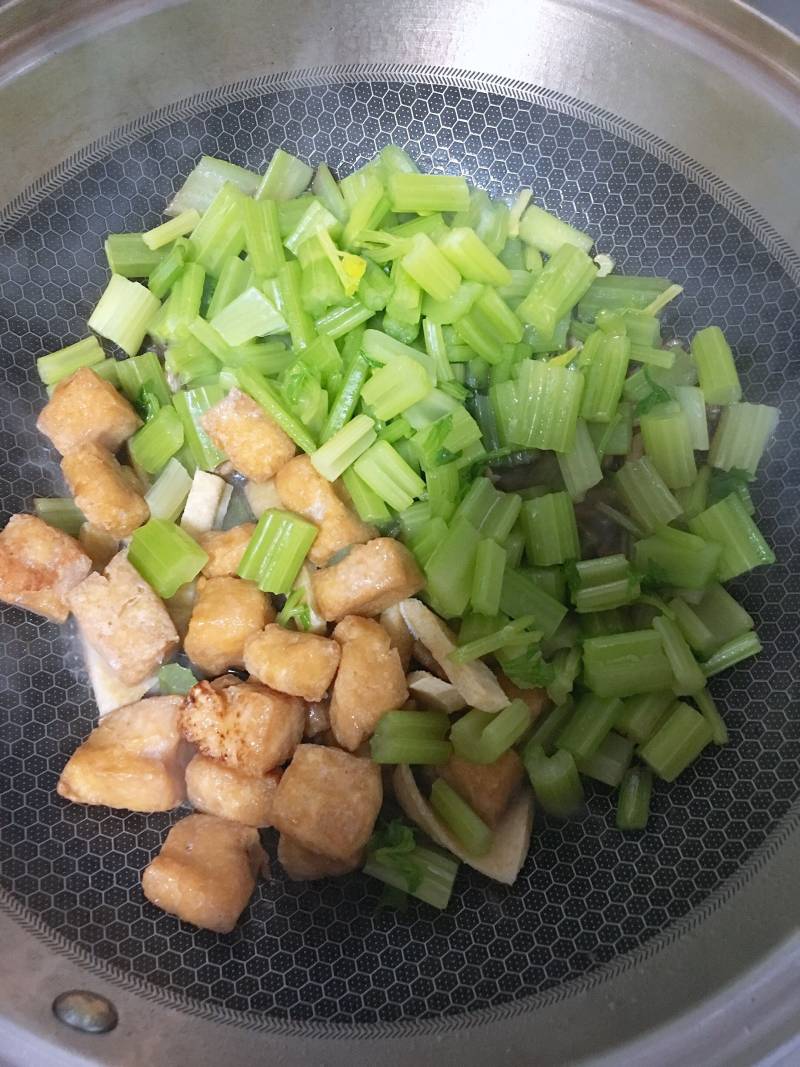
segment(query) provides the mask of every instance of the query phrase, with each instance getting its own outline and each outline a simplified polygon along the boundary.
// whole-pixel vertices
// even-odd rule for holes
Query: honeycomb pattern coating
[[[685,286],[684,296],[664,316],[666,332],[680,338],[711,322],[722,324],[737,353],[747,398],[782,405],[781,427],[754,495],[765,534],[778,553],[779,565],[739,583],[745,604],[757,619],[765,648],[762,657],[713,683],[732,736],[728,747],[709,751],[676,785],[657,788],[648,832],[621,836],[613,827],[613,803],[603,787],[591,791],[585,816],[562,827],[537,817],[534,848],[515,887],[508,890],[464,869],[446,915],[412,902],[407,913],[375,913],[378,888],[363,875],[310,885],[263,881],[236,932],[223,937],[187,928],[144,902],[138,879],[176,815],[139,816],[68,805],[53,790],[64,761],[93,725],[93,704],[70,638],[62,629],[10,608],[2,610],[0,761],[0,885],[43,926],[112,971],[206,1006],[259,1013],[271,1020],[359,1023],[433,1018],[488,1008],[552,990],[643,944],[694,910],[763,844],[797,797],[800,774],[800,718],[791,703],[797,676],[799,481],[797,349],[800,297],[789,276],[742,223],[693,182],[644,150],[567,114],[528,102],[451,86],[367,82],[269,93],[174,122],[91,163],[4,231],[0,245],[0,470],[4,515],[30,508],[32,496],[61,491],[53,458],[32,425],[44,398],[34,370],[33,357],[85,336],[85,321],[107,278],[101,245],[106,232],[147,229],[202,152],[219,155],[260,171],[276,145],[346,173],[392,140],[404,144],[425,169],[463,173],[498,196],[530,185],[540,202],[595,235],[623,271],[666,274]]]

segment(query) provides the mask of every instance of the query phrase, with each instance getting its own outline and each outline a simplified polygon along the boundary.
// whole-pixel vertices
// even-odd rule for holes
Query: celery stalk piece
[[[273,155],[265,174],[258,184],[256,189],[251,191],[256,200],[288,201],[300,196],[308,186],[313,174],[314,169],[279,147]]]
[[[389,855],[384,859],[384,850],[380,848],[369,852],[363,868],[364,873],[401,892],[405,892],[440,910],[446,909],[451,898],[453,886],[458,869],[458,862],[450,855],[427,846],[417,846],[410,851],[403,851],[398,862]]]
[[[649,413],[641,416],[640,425],[646,453],[670,490],[692,485],[697,473],[689,421],[684,411],[671,405],[664,405],[656,408]]]
[[[706,677],[710,677],[737,664],[745,659],[758,654],[762,649],[762,644],[756,633],[750,631],[727,642],[719,648],[701,665]]]
[[[532,615],[527,615],[511,622],[507,622],[498,628],[471,640],[465,640],[449,657],[454,663],[463,664],[471,662],[495,652],[498,656],[508,653],[514,657],[519,656],[526,649],[533,645],[538,645],[542,636],[541,631],[530,630],[536,621]],[[462,631],[459,637],[460,642],[466,628],[466,621],[462,626]]]
[[[149,474],[158,473],[181,447],[184,441],[184,426],[174,407],[163,407],[127,442],[132,460]]]
[[[630,765],[633,755],[634,747],[633,743],[612,730],[606,736],[592,755],[578,761],[577,765],[580,773],[613,788],[619,787]]]
[[[557,460],[567,492],[574,501],[581,501],[588,490],[601,481],[603,477],[595,448],[586,423],[581,419],[577,419],[574,446],[570,451],[557,453]]]
[[[387,188],[391,209],[396,212],[414,212],[418,213],[466,211],[469,207],[470,199],[469,188],[465,179],[458,176],[406,173],[396,172],[389,175],[387,182]]]
[[[231,365],[232,359],[232,349],[212,326],[204,318],[198,317],[188,325],[188,331],[192,338],[202,346],[224,365]]]
[[[311,462],[319,473],[331,483],[338,479],[375,441],[377,436],[373,419],[364,414],[360,414],[331,437],[318,449],[311,454]]]
[[[401,259],[402,266],[411,278],[435,301],[445,301],[451,299],[457,292],[462,279],[459,272],[426,234],[417,234],[412,238],[409,250]]]
[[[765,405],[746,403],[733,403],[724,408],[714,436],[708,461],[712,466],[726,471],[743,470],[754,476],[767,445],[777,426],[779,419],[779,409]]]
[[[653,620],[653,626],[660,634],[664,651],[672,669],[675,680],[672,690],[680,695],[693,694],[703,689],[705,685],[705,677],[681,631],[675,622],[665,616],[661,616]]]
[[[71,498],[64,498],[34,498],[33,505],[36,516],[52,527],[59,529],[73,537],[77,537],[81,527],[87,520],[84,515]]]
[[[283,264],[277,275],[277,290],[279,301],[279,310],[288,327],[292,342],[294,349],[303,349],[315,339],[316,333],[313,321],[303,308],[301,292],[301,268],[298,262],[294,261]]]
[[[355,472],[375,493],[395,510],[402,511],[410,507],[414,499],[422,495],[425,489],[424,483],[393,447],[385,441],[378,440],[354,464]]]
[[[628,770],[620,785],[616,818],[617,828],[621,830],[640,830],[646,828],[649,818],[652,789],[652,772],[648,767],[636,766]]]
[[[439,778],[434,782],[430,796],[430,804],[436,815],[459,842],[468,854],[479,856],[489,851],[493,838],[492,831],[474,811],[443,779]]]
[[[585,252],[571,244],[562,244],[545,265],[541,273],[535,278],[531,291],[518,307],[517,312],[522,321],[530,323],[544,335],[552,335],[556,325],[578,302],[586,292],[596,276],[597,268]]]
[[[202,470],[211,471],[223,461],[225,456],[213,443],[202,427],[201,418],[204,413],[223,399],[223,391],[218,385],[178,391],[173,397],[173,405],[183,425],[186,444],[197,467]]]
[[[192,671],[176,663],[171,663],[161,667],[158,674],[159,690],[162,695],[186,695],[189,691],[198,681]]]
[[[563,245],[568,244],[588,253],[594,243],[594,238],[552,215],[535,204],[530,204],[519,222],[519,236],[523,241],[549,256],[554,255]]]
[[[244,246],[244,230],[241,205],[243,201],[242,193],[232,184],[224,184],[193,230],[190,242],[193,259],[204,268],[209,275],[218,277],[228,259],[239,255]]]
[[[697,649],[703,654],[714,651],[723,644],[754,628],[754,621],[745,609],[720,584],[712,584],[704,592],[701,599],[692,605],[692,611],[701,624],[712,636],[712,640],[708,647]],[[680,616],[676,617],[680,626]]]
[[[380,331],[373,329],[367,329],[363,336],[363,353],[372,360],[384,365],[388,364],[397,357],[403,356],[415,361],[424,367],[430,378],[431,384],[435,384],[435,366],[433,361],[428,355]]]
[[[309,206],[316,199],[310,194],[303,194],[295,198],[285,201],[277,201],[278,219],[279,227],[282,241],[289,236]]]
[[[675,694],[671,691],[656,691],[630,697],[625,700],[614,724],[615,729],[639,745],[644,744],[656,731],[668,716],[676,701]]]
[[[237,257],[233,257],[226,262],[214,287],[213,293],[206,312],[206,317],[210,321],[251,285],[253,276],[253,270],[249,262]]]
[[[450,724],[447,714],[434,711],[417,711],[389,710],[382,715],[371,740],[371,756],[374,762],[385,764],[437,764],[446,762],[453,748],[446,739]]]
[[[444,464],[435,465],[425,468],[425,479],[432,515],[449,522],[456,507],[459,489],[459,473],[456,464],[452,462]]]
[[[466,521],[455,518],[450,524],[445,535],[440,538],[425,566],[428,591],[438,610],[448,618],[463,615],[469,601],[475,559],[480,538],[477,532]]]
[[[460,503],[456,515],[468,522],[485,538],[490,538],[501,544],[505,540],[516,522],[522,506],[522,500],[517,494],[505,493],[495,488],[489,478],[480,477],[475,479]]]
[[[248,264],[258,279],[274,278],[286,260],[281,236],[277,203],[273,200],[254,200],[246,199],[241,205],[244,233],[244,244],[248,254]]]
[[[600,311],[643,310],[672,285],[671,281],[665,278],[642,276],[625,276],[612,274],[595,280],[585,295],[581,300],[578,307],[578,316],[582,321],[593,322]]]
[[[351,417],[359,400],[362,388],[368,377],[370,368],[367,360],[364,356],[359,354],[355,358],[344,375],[340,386],[330,406],[328,416],[322,430],[321,437],[322,442],[327,441],[345,425]]]
[[[188,262],[174,284],[169,298],[162,307],[159,324],[151,323],[150,331],[158,340],[174,341],[185,335],[190,324],[199,316],[205,284],[205,271],[199,263]]]
[[[334,308],[316,320],[315,328],[319,335],[327,335],[334,339],[344,336],[361,326],[373,317],[373,311],[357,300],[349,304],[341,307]]]
[[[147,523],[134,532],[128,550],[128,560],[161,598],[172,597],[181,586],[194,579],[208,560],[208,555],[190,535],[170,521],[151,517]]]
[[[89,328],[111,341],[130,356],[135,355],[140,348],[151,321],[161,306],[159,300],[141,284],[116,275],[112,275],[105,290],[88,321]]]
[[[318,532],[317,527],[292,513],[276,509],[268,509],[261,516],[239,564],[237,574],[246,580],[254,581],[263,592],[288,595],[291,591],[301,567]]]
[[[174,523],[180,515],[192,485],[192,478],[177,459],[171,458],[147,493],[145,499],[150,511],[151,518],[163,519]]]
[[[164,260],[166,253],[163,249],[151,250],[143,239],[143,233],[125,233],[123,234],[110,234],[105,240],[104,249],[108,266],[112,273],[128,278],[149,278]]]
[[[263,293],[255,287],[250,287],[233,300],[212,319],[210,324],[228,345],[235,347],[246,343],[258,337],[272,335],[286,332],[287,326],[286,320]]]
[[[490,615],[497,614],[500,608],[500,600],[507,557],[505,549],[490,538],[480,540],[477,548],[470,597],[470,603],[473,610],[479,613]]]
[[[388,363],[376,370],[362,388],[361,393],[362,400],[374,414],[376,418],[386,421],[406,411],[429,395],[432,389],[430,377],[424,367],[412,359],[400,355],[395,357]]]
[[[378,157],[384,173],[388,175],[395,172],[414,173],[419,173],[419,168],[403,148],[395,144],[389,144],[380,150]]]
[[[528,188],[524,188],[519,191],[509,212],[508,233],[509,239],[518,238],[520,221],[533,196],[533,191]]]
[[[496,286],[510,285],[512,278],[511,273],[478,236],[473,229],[466,227],[455,227],[447,232],[439,241],[439,248],[444,255],[453,265],[462,277],[470,281]]]
[[[392,266],[391,279],[394,285],[394,290],[386,305],[383,322],[383,331],[399,341],[407,344],[416,339],[419,329],[422,305],[422,290],[405,270],[400,262],[396,261]]]
[[[676,358],[674,351],[665,349],[638,345],[638,346],[631,345],[631,350],[630,357],[632,361],[641,363],[649,367],[653,367],[665,370],[669,370],[673,368]]]
[[[687,704],[682,702],[675,705],[669,717],[644,746],[640,750],[639,755],[652,769],[656,775],[666,781],[672,781],[695,760],[712,740],[712,731],[704,716]]]
[[[569,452],[574,448],[576,428],[584,383],[583,375],[571,369],[533,360],[523,360],[518,366],[516,384],[519,408],[516,414],[515,443],[527,448],[550,449],[559,452]]]
[[[615,484],[626,507],[638,525],[648,533],[655,532],[659,527],[667,525],[680,515],[682,511],[681,506],[664,481],[648,457],[643,457],[638,460],[628,460],[615,475]]]
[[[578,703],[573,714],[556,741],[557,748],[568,751],[579,764],[594,754],[610,731],[621,709],[621,701],[616,698],[602,698],[593,694],[585,694]]]
[[[547,756],[541,744],[528,742],[524,751],[523,758],[526,770],[535,794],[536,800],[543,810],[553,817],[565,819],[577,814],[584,802],[584,792],[573,756],[567,750],[558,750],[552,757]]]
[[[585,379],[580,415],[589,422],[609,423],[618,409],[631,352],[630,340],[625,336],[609,336],[597,331],[584,346],[579,363]]]
[[[550,566],[579,558],[580,550],[573,505],[568,493],[551,493],[524,502],[521,512],[527,539],[527,553],[532,563],[538,566]]]
[[[152,254],[158,254],[162,257],[159,262],[148,275],[148,288],[155,297],[161,300],[166,296],[182,273],[190,255],[191,249],[188,239],[178,238],[169,249]]]
[[[721,546],[710,539],[668,527],[661,527],[652,535],[637,542],[634,547],[634,564],[643,573],[650,576],[660,584],[687,589],[704,589],[716,578],[721,558]]]
[[[327,165],[323,163],[318,166],[312,182],[312,192],[337,219],[341,223],[345,222],[349,213],[339,186]]]
[[[641,630],[599,637],[587,638],[584,642],[584,684],[600,697],[623,697],[671,688],[673,681],[672,669],[663,651],[660,635],[654,630]]]
[[[179,238],[190,235],[200,219],[200,214],[194,207],[184,211],[158,226],[142,234],[143,243],[152,251],[157,250]]]
[[[392,294],[393,287],[390,279],[378,265],[367,256],[358,257],[364,264],[364,272],[358,285],[356,294],[360,302],[372,311],[382,311]]]
[[[95,337],[91,336],[57,351],[37,358],[36,363],[40,379],[47,386],[55,385],[83,367],[93,367],[105,360],[105,353]]]
[[[246,196],[252,196],[258,187],[260,176],[234,164],[213,157],[203,156],[165,209],[167,216],[176,216],[188,210],[195,210],[202,214],[210,205],[224,184],[231,183]]]
[[[300,248],[306,241],[318,235],[322,231],[327,231],[329,235],[333,231],[339,231],[339,223],[335,216],[326,209],[319,200],[313,199],[291,233],[284,240],[284,245],[293,255],[297,256]]]
[[[470,711],[456,723],[451,731],[451,739],[455,752],[470,762],[484,765],[494,763],[523,737],[532,724],[533,714],[523,700],[515,700],[499,712],[492,714],[476,710]]]
[[[692,341],[691,351],[697,366],[700,385],[707,404],[716,404],[725,405],[738,402],[741,398],[742,391],[732,352],[720,328],[716,326],[709,326],[696,334]]]
[[[566,607],[548,591],[543,586],[536,574],[530,570],[516,570],[507,566],[503,578],[500,599],[500,610],[513,619],[517,619],[529,613],[534,617],[537,629],[541,631],[545,639],[551,638],[563,621],[567,612]]]
[[[693,699],[711,729],[713,743],[720,746],[728,743],[729,737],[728,730],[716,705],[707,689],[703,689],[693,695]]]
[[[455,376],[447,354],[447,347],[445,343],[441,325],[428,317],[423,319],[422,326],[425,349],[427,354],[431,360],[435,371],[435,378],[438,382],[453,381]]]
[[[691,532],[722,547],[717,571],[721,581],[726,581],[764,564],[775,563],[775,556],[756,525],[737,496],[733,493],[688,521]]]
[[[345,488],[360,519],[364,522],[372,524],[382,524],[388,522],[391,517],[391,513],[383,500],[371,489],[367,486],[351,467],[343,472],[342,478]]]

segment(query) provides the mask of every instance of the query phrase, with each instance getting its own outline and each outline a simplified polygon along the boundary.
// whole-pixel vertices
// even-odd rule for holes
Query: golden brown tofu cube
[[[307,455],[297,457],[283,467],[276,476],[276,486],[284,507],[303,516],[316,525],[319,532],[309,552],[309,560],[318,565],[326,564],[334,554],[351,545],[365,543],[375,536],[375,528],[362,523],[338,496],[334,486],[319,474]]]
[[[359,868],[364,854],[361,850],[345,860],[332,858],[309,850],[289,835],[283,833],[279,835],[277,854],[279,862],[290,879],[294,881],[313,880],[344,875]]]
[[[64,622],[69,614],[67,596],[73,588],[85,579],[91,569],[91,561],[74,539],[62,531],[50,526],[38,517],[20,514],[12,517],[0,535],[0,600],[38,613],[59,622]]]
[[[509,749],[499,759],[489,764],[470,763],[454,754],[439,770],[441,776],[475,811],[485,821],[492,827],[500,820],[524,779],[524,767],[520,758],[513,749]]]
[[[370,836],[382,802],[381,773],[377,765],[337,749],[303,743],[297,748],[291,763],[284,773],[274,799],[272,817],[274,826],[283,834],[287,834],[308,850],[336,859],[348,861],[365,846]]]
[[[58,794],[73,802],[144,812],[167,811],[177,806],[185,800],[184,770],[190,749],[183,740],[179,724],[179,716],[183,701],[180,696],[160,696],[146,699],[108,713],[71,757],[63,770],[57,786]]]
[[[500,673],[498,677],[499,684],[511,701],[519,699],[525,703],[533,714],[534,720],[540,716],[547,708],[550,702],[546,689],[541,688],[521,689],[508,679],[504,674]]]
[[[88,368],[82,368],[58,385],[49,401],[42,410],[37,421],[37,428],[48,437],[62,456],[83,443],[94,442],[114,452],[143,424],[128,401],[108,382],[101,378]]]
[[[80,528],[78,539],[83,549],[91,559],[93,569],[101,573],[118,551],[120,547],[118,539],[88,522],[84,522]]]
[[[260,405],[249,396],[237,389],[233,389],[226,397],[202,416],[202,426],[217,447],[226,453],[234,468],[250,480],[257,482],[268,482],[295,454],[295,445],[285,432],[271,419]]]
[[[209,578],[235,576],[242,557],[255,529],[255,523],[244,523],[225,531],[212,530],[201,534],[197,539],[209,558],[202,571],[203,575]]]
[[[249,776],[215,759],[197,753],[186,767],[186,790],[189,803],[199,811],[253,827],[267,827],[271,825],[272,802],[282,773],[277,769],[262,777]]]
[[[115,538],[121,539],[130,535],[149,519],[149,508],[142,495],[133,485],[131,477],[108,450],[89,441],[75,448],[64,456],[61,463],[62,472],[77,506],[94,526]]]
[[[315,572],[312,577],[312,585],[319,613],[328,621],[335,621],[349,614],[375,616],[424,588],[424,578],[412,555],[402,544],[391,538],[377,538],[364,545],[357,545],[337,564]]]
[[[257,829],[205,814],[195,814],[182,819],[170,830],[158,855],[143,872],[142,883],[144,894],[154,906],[195,926],[221,933],[230,933],[250,899],[259,873],[265,866],[266,860]]]
[[[178,634],[162,601],[128,561],[122,551],[108,564],[104,575],[91,574],[72,590],[67,599],[85,638],[123,682],[131,686],[147,677],[179,646]]]
[[[289,630],[277,624],[271,624],[262,632],[249,637],[245,650],[244,664],[248,672],[263,683],[278,691],[300,697],[308,701],[319,701],[329,689],[340,661],[340,648],[336,641],[309,633]]]
[[[409,696],[406,681],[398,651],[391,647],[389,636],[376,621],[349,615],[339,623],[334,632],[334,638],[342,644],[341,660],[333,688],[330,707],[331,728],[338,744],[349,751],[354,751],[372,735],[379,721],[387,711],[401,708]]]
[[[187,695],[182,715],[182,729],[186,738],[197,745],[200,752],[252,776],[263,776],[290,758],[301,740],[305,723],[304,704],[298,699],[272,690],[255,682],[239,683],[234,680],[223,688],[208,682],[202,682],[192,688]]]
[[[184,650],[191,660],[203,673],[213,676],[221,674],[229,668],[244,666],[245,647],[249,638],[260,632],[269,619],[274,618],[274,611],[266,596],[254,583],[235,577],[219,577],[200,580],[184,644]]]

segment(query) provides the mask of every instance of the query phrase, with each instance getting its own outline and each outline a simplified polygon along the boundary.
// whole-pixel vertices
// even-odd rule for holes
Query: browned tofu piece
[[[205,413],[201,421],[206,432],[219,449],[225,452],[236,470],[252,481],[259,482],[269,481],[295,454],[295,445],[285,432],[271,419],[260,405],[249,396],[237,389],[233,389],[225,398]]]
[[[177,806],[185,800],[184,770],[190,750],[182,738],[179,721],[183,699],[179,696],[161,696],[146,699],[108,713],[71,757],[63,770],[57,786],[58,794],[73,802],[144,812],[167,811]]]
[[[453,754],[439,770],[441,776],[475,811],[490,826],[497,825],[520,786],[525,776],[523,763],[515,751],[510,749],[494,762],[489,764],[479,764],[471,763]]]
[[[122,551],[108,565],[103,576],[93,572],[71,591],[67,600],[86,640],[103,658],[111,669],[126,684],[133,685],[147,677],[178,648],[179,640],[177,631],[162,601],[128,561]]]
[[[365,846],[371,834],[382,803],[382,790],[380,768],[368,760],[358,758],[340,750],[311,744],[302,744],[296,750],[291,763],[283,775],[273,802],[273,825],[283,834],[287,834],[308,850],[336,859],[348,861]]]
[[[88,442],[68,452],[61,461],[61,469],[77,506],[94,526],[115,538],[122,539],[130,534],[149,519],[149,508],[142,495],[134,485],[131,477],[107,449],[92,442]]]
[[[255,524],[251,522],[242,524],[225,531],[212,530],[201,534],[197,539],[209,558],[202,571],[203,575],[209,578],[235,576],[240,562],[249,541],[255,529]]]
[[[69,614],[67,596],[73,588],[85,579],[91,569],[91,562],[75,539],[34,516],[20,514],[12,516],[0,536],[0,600],[31,610],[59,622],[64,622]]]
[[[349,614],[373,616],[378,615],[407,597],[412,596],[424,587],[424,577],[410,552],[399,542],[391,538],[377,538],[364,545],[355,546],[344,559],[332,566],[316,571],[312,577],[312,585],[319,613],[328,621],[335,621]]]
[[[546,689],[541,688],[521,689],[508,679],[504,674],[500,673],[498,677],[499,684],[511,701],[521,699],[533,714],[534,721],[546,710],[550,702]]]
[[[42,410],[37,421],[37,428],[48,437],[62,456],[83,443],[94,442],[114,452],[143,424],[130,404],[109,382],[101,378],[88,368],[82,368],[57,386],[48,402]]]
[[[365,543],[375,536],[375,528],[365,524],[351,511],[337,494],[335,487],[317,472],[308,455],[300,455],[283,467],[276,476],[276,486],[284,507],[303,516],[318,527],[319,532],[309,552],[310,561],[318,565],[326,564],[334,554],[351,545]]]
[[[311,851],[287,834],[281,833],[279,837],[277,853],[279,862],[290,879],[294,881],[315,880],[347,874],[361,866],[363,855],[362,849],[347,859],[342,860]]]
[[[267,597],[254,583],[235,577],[219,577],[200,580],[183,648],[191,660],[204,674],[217,676],[231,667],[244,667],[245,644],[253,635],[258,634],[270,619],[274,618],[274,611]]]
[[[267,827],[271,825],[271,814],[273,798],[282,774],[279,770],[271,771],[267,775],[258,777],[246,775],[220,761],[197,753],[186,767],[186,790],[189,803],[199,811],[253,827]]]
[[[250,637],[246,644],[244,664],[248,672],[263,683],[278,691],[300,697],[308,701],[319,701],[329,689],[340,661],[340,647],[336,641],[309,633],[289,630],[273,623],[261,632]]]
[[[93,569],[101,573],[119,550],[120,546],[117,538],[86,521],[80,528],[78,539],[83,549],[91,559]]]
[[[391,645],[388,634],[376,621],[349,615],[339,623],[334,632],[334,638],[342,644],[341,660],[333,688],[330,707],[331,728],[338,744],[349,751],[354,751],[372,735],[379,721],[387,711],[401,708],[408,697],[406,680],[399,654]]]
[[[142,883],[144,895],[155,906],[195,926],[221,933],[230,933],[250,899],[259,873],[265,866],[266,860],[257,829],[205,814],[195,814],[182,819],[170,830],[158,855],[143,872]]]
[[[197,745],[200,752],[252,776],[263,776],[290,758],[301,740],[305,723],[305,709],[301,700],[272,690],[255,682],[239,683],[234,681],[222,688],[208,682],[197,683],[187,695],[182,715],[182,729],[186,738]]]

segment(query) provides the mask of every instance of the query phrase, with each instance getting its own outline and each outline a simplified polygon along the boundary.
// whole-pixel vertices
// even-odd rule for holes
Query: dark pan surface
[[[180,999],[193,1011],[259,1025],[372,1023],[432,1019],[512,1005],[524,998],[566,996],[579,979],[600,980],[608,964],[625,965],[631,953],[653,951],[681,919],[698,920],[735,876],[775,844],[800,782],[800,719],[792,703],[800,606],[799,537],[798,361],[800,294],[779,260],[740,219],[740,207],[692,179],[657,146],[614,134],[611,118],[548,95],[521,101],[463,86],[370,82],[233,94],[220,106],[195,102],[193,117],[158,120],[120,146],[97,150],[87,163],[39,195],[30,209],[0,229],[0,473],[4,516],[30,508],[32,496],[60,493],[54,462],[32,425],[43,400],[33,358],[85,335],[85,321],[107,278],[101,242],[107,232],[147,228],[201,153],[219,154],[260,171],[276,145],[347,172],[390,140],[404,144],[423,167],[463,173],[495,195],[530,185],[547,206],[599,236],[599,248],[614,255],[622,271],[667,274],[687,289],[664,317],[665,333],[681,338],[713,321],[722,325],[738,354],[747,399],[781,404],[782,423],[754,495],[763,529],[780,562],[738,587],[765,643],[762,658],[713,683],[732,736],[729,747],[710,751],[677,785],[657,788],[649,831],[624,837],[613,828],[613,807],[605,789],[594,791],[584,817],[561,828],[537,816],[535,846],[516,887],[507,890],[463,869],[451,909],[443,916],[412,902],[407,913],[376,912],[377,886],[362,876],[304,885],[275,880],[260,885],[245,918],[230,937],[195,931],[152,908],[142,897],[139,876],[177,815],[144,817],[70,805],[55,797],[55,782],[67,758],[94,723],[94,704],[70,640],[59,628],[7,607],[2,610],[0,677],[0,900],[55,944],[154,997]]]

